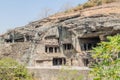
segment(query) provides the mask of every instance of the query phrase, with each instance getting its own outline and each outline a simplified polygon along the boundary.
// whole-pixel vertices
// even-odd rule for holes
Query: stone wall
[[[62,80],[59,78],[65,78],[66,76],[66,80],[68,80],[68,78],[71,78],[69,80],[71,80],[73,78],[77,78],[79,75],[82,79],[80,80],[93,80],[89,78],[88,75],[90,69],[86,67],[65,67],[59,66],[55,66],[53,67],[28,67],[29,71],[31,71],[35,79],[36,80]]]

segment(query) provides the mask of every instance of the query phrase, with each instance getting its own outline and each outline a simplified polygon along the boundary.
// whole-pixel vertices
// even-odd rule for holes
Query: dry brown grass
[[[101,5],[110,3],[118,1],[120,1],[120,0],[91,0],[81,5],[76,6],[76,7],[65,11],[65,13],[73,12],[81,10],[92,7]]]

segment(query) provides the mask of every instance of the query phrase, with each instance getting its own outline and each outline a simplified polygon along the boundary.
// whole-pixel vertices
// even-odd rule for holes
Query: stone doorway
[[[87,51],[92,50],[92,48],[97,46],[97,45],[100,41],[99,37],[94,37],[90,38],[81,38],[79,39],[80,45],[82,51]]]
[[[65,65],[66,63],[66,59],[64,58],[53,58],[53,66],[61,65]]]

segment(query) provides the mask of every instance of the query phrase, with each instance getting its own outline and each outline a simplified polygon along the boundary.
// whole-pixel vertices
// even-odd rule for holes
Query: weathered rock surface
[[[49,17],[42,20],[35,21],[30,23],[29,24],[22,27],[17,28],[8,32],[7,32],[1,36],[0,53],[0,58],[6,57],[10,57],[14,58],[19,61],[28,65],[33,63],[29,60],[32,59],[39,55],[40,56],[44,56],[45,58],[50,57],[42,52],[40,53],[42,54],[38,54],[39,50],[35,49],[37,48],[35,47],[42,46],[43,40],[44,42],[45,35],[50,36],[55,36],[55,38],[59,38],[60,34],[58,33],[57,28],[63,27],[67,28],[68,32],[70,32],[74,34],[76,36],[80,38],[85,38],[102,35],[106,36],[107,35],[113,35],[119,33],[120,33],[120,7],[119,2],[117,3],[106,4],[101,6],[90,8],[84,10],[78,11],[74,13],[69,13],[57,14]],[[6,43],[2,42],[2,39],[4,39]],[[40,47],[38,48],[41,48],[41,52],[43,50],[45,50]],[[51,43],[49,44],[53,44],[51,40],[50,39]],[[70,36],[72,39],[72,36],[71,35],[67,35]],[[13,38],[14,35],[14,40],[12,40]],[[56,40],[56,44],[57,46],[57,42]],[[36,43],[38,44],[33,44]],[[52,57],[54,56],[53,54]],[[60,56],[62,55],[57,55]],[[69,40],[70,42],[70,39]],[[11,43],[12,42],[14,43]]]

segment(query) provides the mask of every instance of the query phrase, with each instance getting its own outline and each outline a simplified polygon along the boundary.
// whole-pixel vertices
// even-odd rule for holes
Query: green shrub
[[[32,80],[32,79],[31,75],[30,75],[25,67],[19,64],[14,60],[10,58],[3,58],[5,59],[1,59],[0,62],[0,80]]]
[[[97,62],[93,63],[93,67],[92,65],[93,68],[91,72],[92,76],[93,74],[94,80],[120,80],[120,56],[119,58],[120,52],[120,35],[115,35],[117,36],[111,37],[106,38],[108,39],[108,42],[101,42],[97,47],[93,49],[93,53],[95,53],[91,56],[95,59],[93,60]]]

